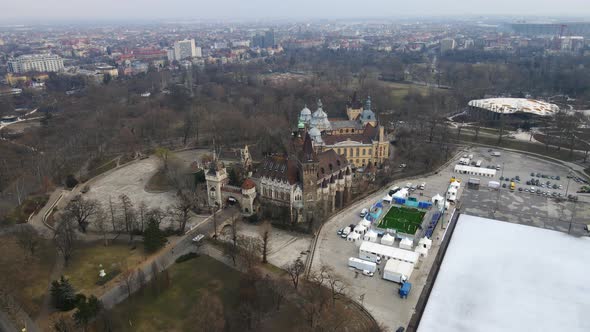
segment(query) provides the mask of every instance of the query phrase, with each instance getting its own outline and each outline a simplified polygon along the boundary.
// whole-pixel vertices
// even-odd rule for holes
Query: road
[[[214,221],[213,216],[209,216],[198,224],[184,235],[170,239],[170,242],[155,255],[152,256],[137,268],[142,270],[145,276],[146,282],[152,279],[154,266],[157,268],[158,272],[163,271],[173,264],[178,257],[187,253],[196,251],[195,245],[192,241],[193,237],[198,234],[204,234],[210,236],[214,234]],[[128,295],[126,283],[121,279],[104,294],[100,298],[105,308],[111,308],[126,299]],[[218,211],[216,215],[216,219],[219,226],[225,220],[235,214],[236,210],[229,208]],[[132,292],[138,291],[138,287],[137,283],[132,283]]]

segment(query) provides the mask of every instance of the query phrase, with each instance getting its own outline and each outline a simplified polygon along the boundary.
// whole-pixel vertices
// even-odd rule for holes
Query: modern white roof
[[[590,331],[590,321],[587,317],[590,309],[590,284],[587,279],[590,274],[590,238],[573,236],[563,233],[540,228],[466,215],[461,215],[459,219],[418,328],[418,332],[451,332],[474,331],[481,332],[562,331],[575,332]]]
[[[419,254],[411,251],[406,250],[393,247],[371,242],[363,241],[358,251],[363,251],[368,252],[382,256],[388,257],[399,260],[415,263],[419,260]]]
[[[521,98],[491,98],[489,99],[485,99],[473,100],[468,103],[469,106],[475,107],[498,113],[504,114],[525,113],[529,113],[541,116],[550,116],[559,111],[559,107],[557,105],[537,100]]]
[[[496,175],[496,171],[495,169],[491,169],[479,167],[475,167],[463,165],[455,165],[454,170],[456,172],[460,172],[460,173],[477,175],[478,174],[492,176],[492,177]]]

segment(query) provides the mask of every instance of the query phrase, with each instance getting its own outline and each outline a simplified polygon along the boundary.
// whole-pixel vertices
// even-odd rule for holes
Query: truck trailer
[[[395,282],[401,284],[409,279],[414,269],[414,264],[406,262],[391,259],[386,262],[383,272],[383,279]]]
[[[377,267],[376,263],[364,260],[354,257],[350,257],[348,263],[348,265],[362,271],[368,271],[372,273],[376,271]]]

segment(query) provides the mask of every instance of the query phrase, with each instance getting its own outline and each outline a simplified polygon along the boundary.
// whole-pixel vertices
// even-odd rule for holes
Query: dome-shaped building
[[[312,114],[310,109],[309,109],[306,104],[305,107],[301,110],[299,120],[299,122],[301,122],[308,125],[310,124],[312,118]]]
[[[363,125],[370,124],[374,126],[375,126],[377,122],[375,114],[371,109],[371,100],[370,96],[368,96],[364,109],[361,113],[360,116],[360,120]]]
[[[310,136],[313,141],[314,145],[319,145],[323,144],[323,142],[321,136],[321,132],[318,128],[314,127],[312,127],[308,132]]]
[[[331,125],[328,119],[328,115],[323,111],[322,106],[323,106],[321,100],[318,100],[318,108],[313,114],[311,120],[310,126],[319,129],[320,131],[331,130]]]

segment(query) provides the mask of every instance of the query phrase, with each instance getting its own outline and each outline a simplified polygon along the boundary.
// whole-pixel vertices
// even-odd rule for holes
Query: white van
[[[350,226],[346,227],[342,232],[342,233],[341,237],[343,238],[347,238],[347,237],[351,232],[352,231]]]
[[[477,167],[481,167],[482,163],[482,160],[478,160],[475,166]]]

